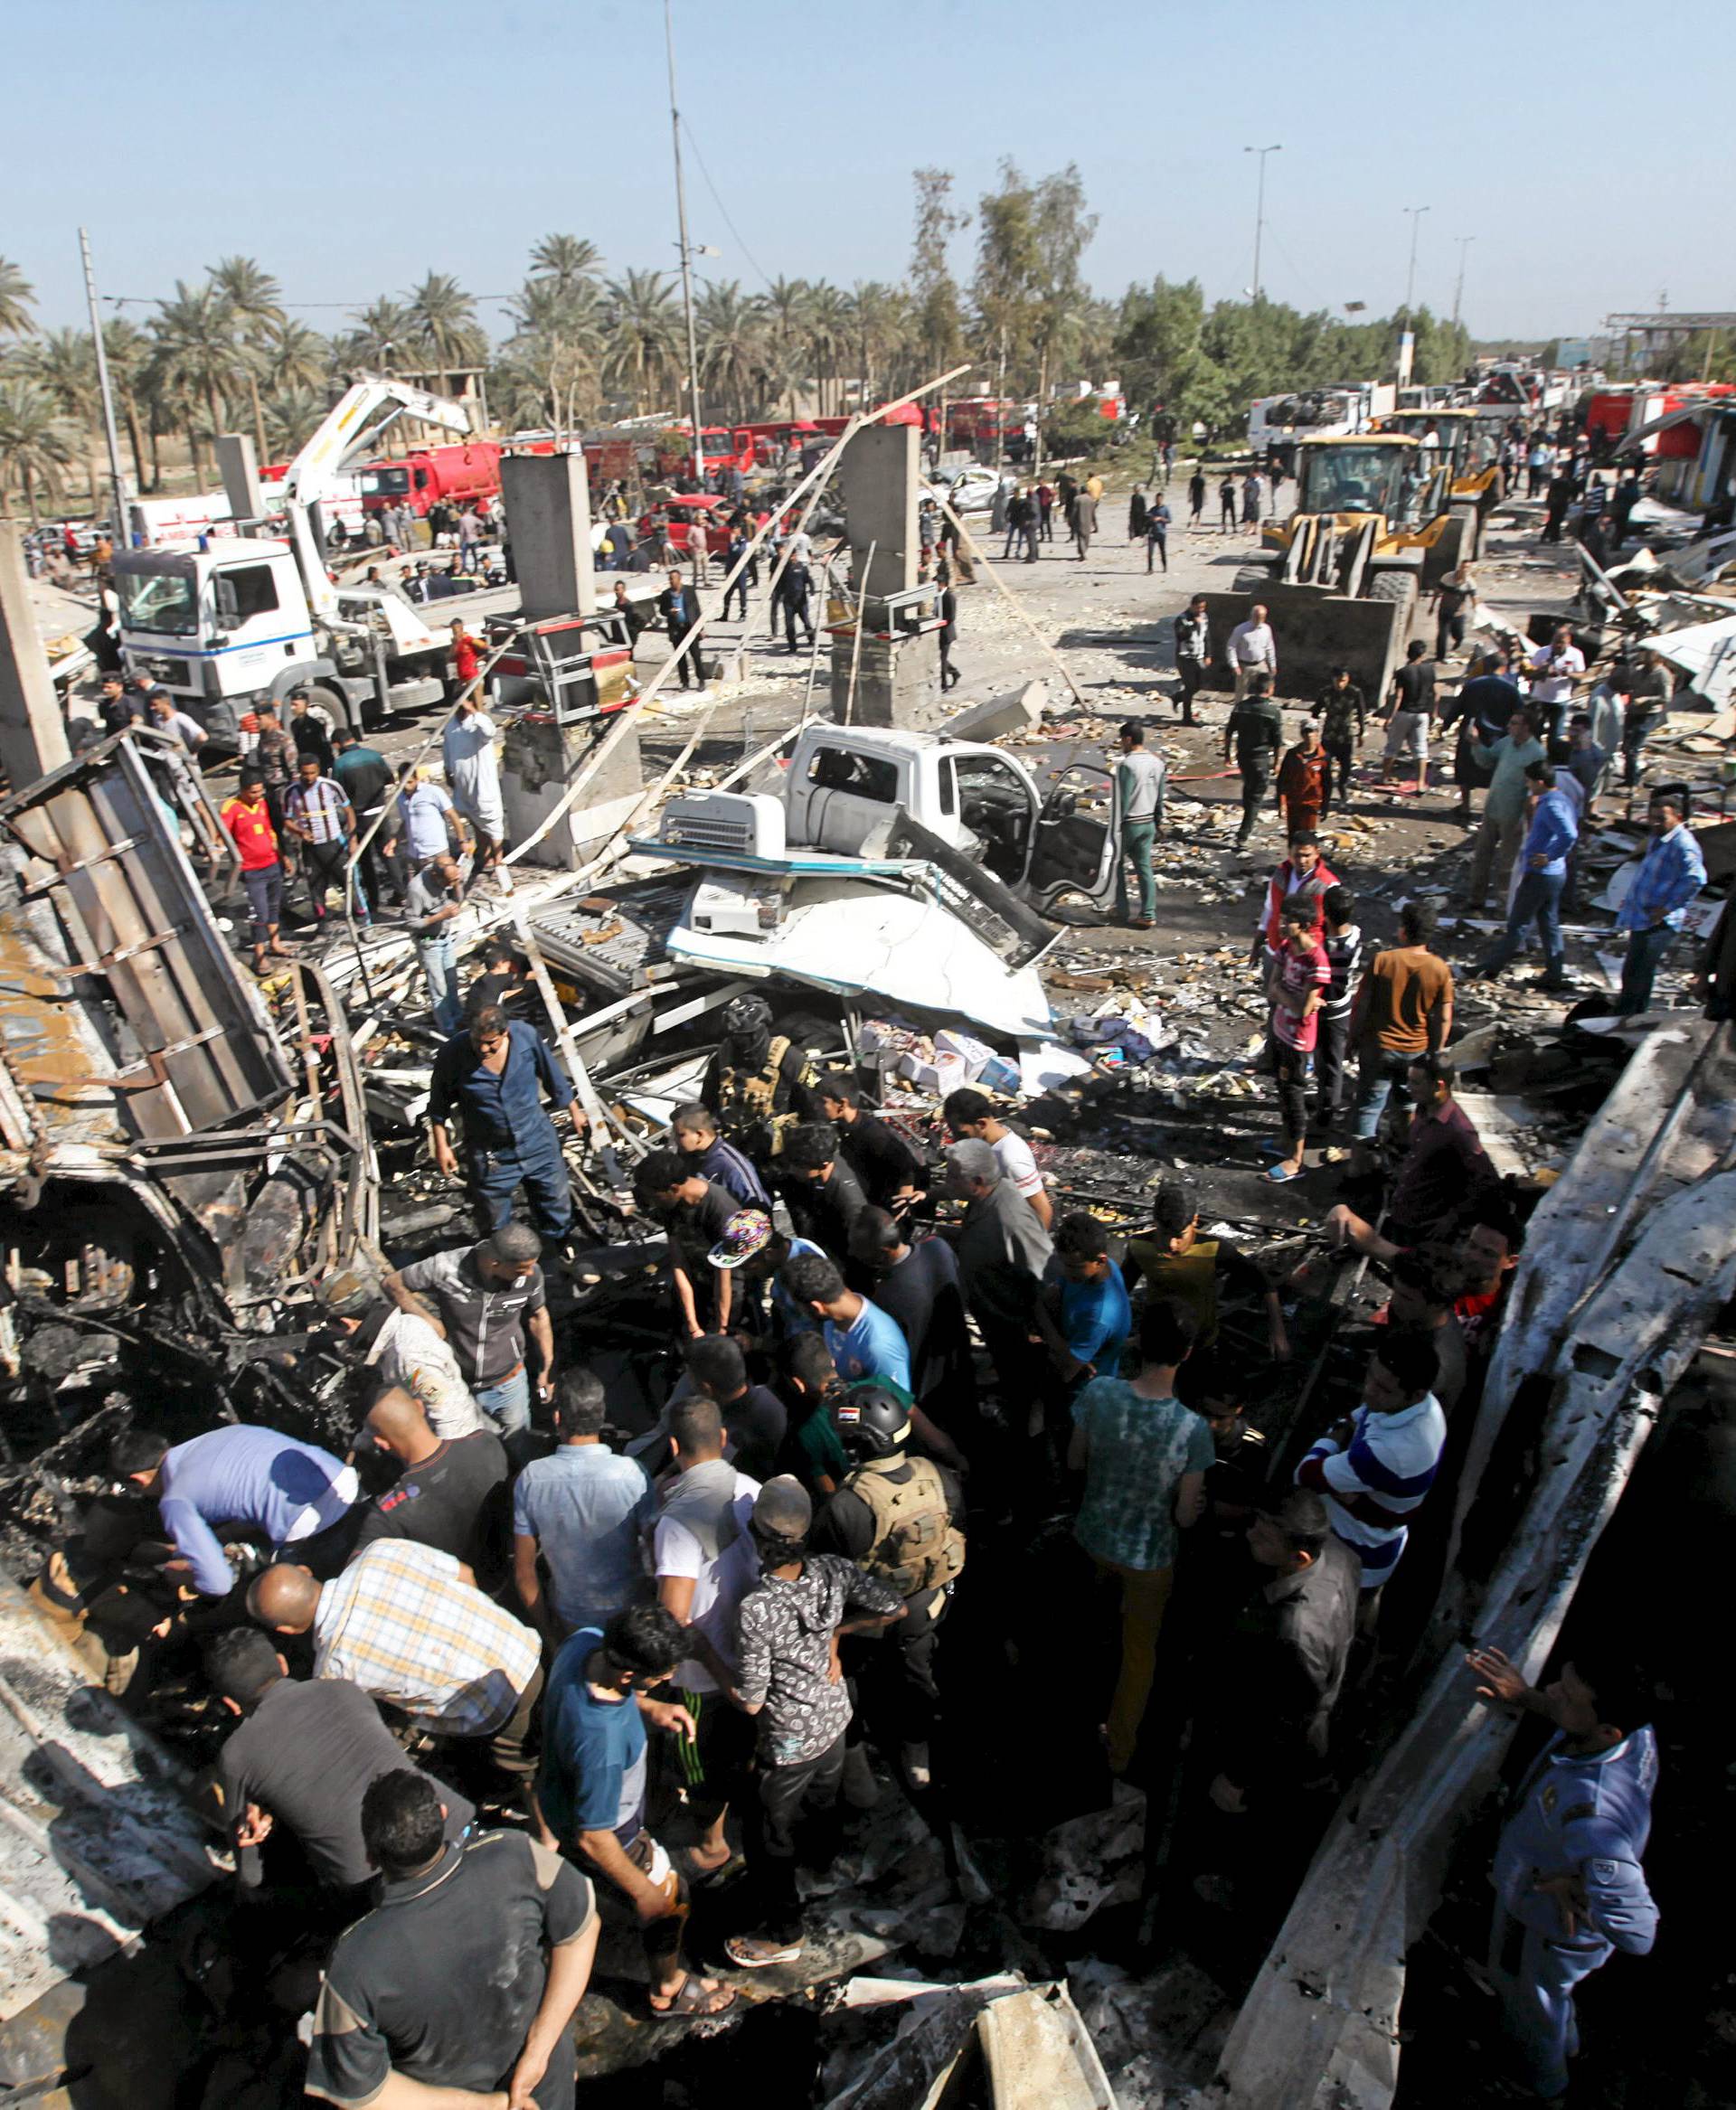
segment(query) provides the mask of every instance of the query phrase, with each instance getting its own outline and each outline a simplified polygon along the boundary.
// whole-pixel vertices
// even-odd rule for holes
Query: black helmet
[[[746,1039],[769,1032],[772,1022],[771,1007],[764,997],[750,994],[736,997],[723,1007],[722,1022],[726,1033],[732,1037]]]
[[[902,1449],[910,1437],[910,1399],[896,1385],[871,1380],[851,1384],[837,1394],[831,1404],[835,1426],[845,1451],[854,1459],[882,1458]]]

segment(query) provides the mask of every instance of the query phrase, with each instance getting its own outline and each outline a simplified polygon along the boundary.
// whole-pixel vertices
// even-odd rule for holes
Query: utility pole
[[[1425,207],[1402,209],[1413,219],[1404,309],[1405,325],[1408,328],[1412,325],[1412,302],[1418,247],[1418,238],[1420,217],[1432,208]]]
[[[1260,147],[1244,146],[1242,152],[1258,155],[1257,208],[1253,260],[1252,296],[1257,305],[1261,296],[1261,240],[1263,230],[1263,203],[1266,158],[1270,153],[1282,150],[1281,143]]]
[[[1476,240],[1475,235],[1458,238],[1460,253],[1458,270],[1456,282],[1452,322],[1455,332],[1459,326],[1466,268],[1467,252],[1469,245]]]
[[[111,534],[118,549],[130,546],[127,521],[127,503],[99,306],[88,231],[81,227],[78,232],[90,320],[112,487]]]
[[[703,487],[705,470],[702,430],[696,333],[693,293],[691,261],[680,137],[671,0],[665,0],[665,34],[679,234],[679,243],[689,369],[691,421],[695,476]]]

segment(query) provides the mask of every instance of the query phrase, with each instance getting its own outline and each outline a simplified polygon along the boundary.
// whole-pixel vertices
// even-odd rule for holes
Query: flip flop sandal
[[[724,1949],[731,1963],[743,1969],[765,1968],[797,1963],[805,1951],[802,1942],[777,1945],[757,1941],[753,1938],[735,1936],[725,1939]],[[756,1949],[761,1953],[749,1953]]]
[[[1284,1183],[1302,1176],[1300,1169],[1292,1170],[1280,1163],[1270,1169],[1265,1175],[1268,1181],[1273,1183]]]
[[[723,1986],[706,1989],[696,1973],[689,1972],[684,1978],[681,1988],[665,2005],[660,2006],[650,2001],[650,2011],[655,2018],[704,2019],[720,2015],[732,2007],[738,1997],[734,1989]]]
[[[743,1855],[732,1853],[727,1860],[714,1869],[708,1870],[695,1866],[689,1856],[683,1859],[681,1872],[690,1890],[713,1892],[723,1889],[740,1879],[746,1871],[747,1864]]]

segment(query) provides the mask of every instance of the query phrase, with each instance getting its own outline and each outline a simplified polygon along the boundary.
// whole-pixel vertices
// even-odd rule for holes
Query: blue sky
[[[1105,294],[1159,271],[1232,297],[1251,281],[1256,162],[1241,147],[1271,143],[1262,276],[1269,294],[1309,308],[1360,300],[1380,314],[1402,301],[1410,227],[1403,208],[1422,204],[1417,298],[1449,312],[1461,236],[1469,235],[1465,316],[1480,335],[1583,334],[1613,309],[1736,307],[1732,249],[1716,227],[1734,177],[1728,7],[1686,0],[1651,18],[1618,0],[1581,0],[1569,14],[1468,0],[1453,8],[1133,0],[675,0],[682,105],[732,230],[697,165],[688,167],[692,236],[723,251],[704,269],[757,289],[764,274],[902,280],[909,266],[911,167],[938,162],[972,203],[1008,152],[1032,174],[1077,161],[1100,221],[1086,275]],[[479,295],[510,292],[536,236],[559,230],[589,236],[615,268],[673,264],[675,232],[660,0],[86,0],[78,9],[8,9],[8,118],[0,154],[0,249],[34,281],[45,325],[82,320],[75,229],[89,225],[104,291],[150,299],[226,253],[255,255],[311,325],[342,327],[344,308],[446,269]],[[973,233],[956,244],[956,268],[968,278]]]

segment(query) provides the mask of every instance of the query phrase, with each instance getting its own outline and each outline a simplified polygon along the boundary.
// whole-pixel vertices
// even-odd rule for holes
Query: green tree
[[[267,460],[292,459],[322,421],[327,407],[324,391],[303,385],[287,385],[272,388],[264,397],[262,405]]]
[[[978,353],[995,365],[997,395],[1005,393],[1009,377],[1015,382],[1030,354],[1043,266],[1036,229],[1034,193],[1013,161],[1001,162],[999,185],[979,200],[977,266],[972,285]]]
[[[678,314],[669,273],[628,268],[619,279],[609,281],[605,293],[609,336],[604,374],[609,384],[627,398],[633,415],[644,414],[652,395],[663,391],[677,366]]]
[[[600,251],[590,240],[567,234],[543,236],[531,251],[530,277],[555,284],[565,294],[586,286],[595,286],[601,275],[602,259]]]
[[[47,390],[22,376],[13,375],[0,380],[0,493],[21,492],[33,525],[40,524],[39,490],[55,498],[61,489],[61,473],[73,458],[76,438]]]
[[[0,335],[24,335],[33,327],[31,313],[35,300],[33,288],[18,266],[0,256]]]
[[[308,325],[291,320],[280,319],[263,327],[257,346],[264,384],[270,395],[279,396],[297,391],[316,391],[323,389],[332,374],[333,346],[330,341]]]
[[[204,430],[213,436],[226,427],[225,393],[235,386],[238,372],[238,345],[232,311],[213,285],[193,287],[177,279],[175,299],[160,302],[149,326],[156,345],[151,361],[158,390],[164,400],[172,403],[187,433],[196,482],[203,480],[200,419],[204,412]]]
[[[142,492],[146,486],[144,427],[142,410],[149,341],[130,321],[118,317],[103,324],[103,341],[112,391],[127,429],[137,485]]]
[[[346,365],[389,374],[414,368],[417,357],[417,325],[408,305],[392,297],[382,297],[355,316],[355,327],[343,339],[339,349]]]
[[[249,394],[259,459],[268,458],[259,385],[264,365],[259,354],[267,330],[285,321],[279,282],[252,259],[235,256],[223,259],[208,271],[209,280],[227,306],[234,323],[238,347],[240,374]]]
[[[1048,408],[1049,384],[1058,360],[1076,355],[1086,341],[1091,320],[1091,302],[1080,271],[1081,258],[1096,230],[1099,216],[1087,211],[1082,181],[1076,165],[1070,164],[1065,170],[1041,179],[1031,196],[1031,221],[1034,266],[1029,333],[1037,361],[1038,460],[1040,464],[1042,419]]]
[[[430,271],[408,297],[407,310],[414,336],[428,363],[424,370],[435,378],[439,393],[448,393],[455,372],[482,365],[487,351],[487,339],[476,317],[475,300],[451,275]]]
[[[745,417],[758,376],[762,370],[760,354],[766,326],[760,303],[743,294],[739,281],[708,282],[703,287],[695,309],[702,380],[706,389],[718,396],[721,407],[731,420]]]
[[[929,165],[911,172],[915,195],[911,281],[915,302],[915,334],[929,372],[943,372],[958,364],[964,350],[964,322],[959,291],[948,262],[948,247],[953,237],[969,224],[969,213],[957,210],[951,201],[953,173]]]
[[[102,477],[98,437],[101,428],[100,389],[92,339],[88,332],[62,328],[42,333],[25,345],[20,363],[24,374],[47,391],[84,462],[91,513],[100,510]]]
[[[849,299],[837,286],[823,281],[812,287],[805,324],[807,348],[819,391],[821,414],[838,414],[842,411],[844,359],[852,341],[852,320]]]

